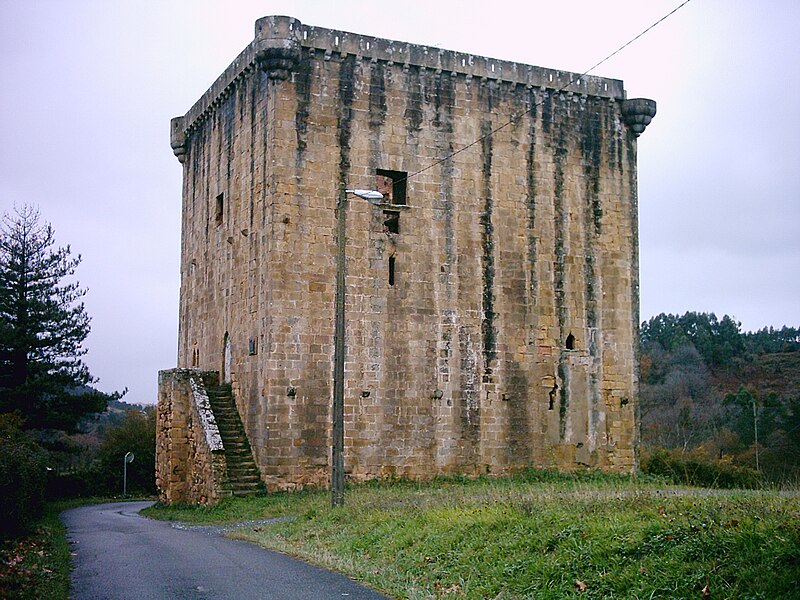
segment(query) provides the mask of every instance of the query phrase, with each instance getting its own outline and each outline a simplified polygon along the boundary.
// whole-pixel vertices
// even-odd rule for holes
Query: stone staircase
[[[223,483],[223,490],[234,496],[246,496],[266,493],[266,489],[262,481],[233,398],[230,384],[223,384],[218,386],[207,388],[209,400],[223,443],[227,468],[227,475]]]

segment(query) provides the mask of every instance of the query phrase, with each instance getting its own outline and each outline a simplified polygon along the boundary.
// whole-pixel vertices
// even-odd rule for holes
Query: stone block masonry
[[[159,397],[157,407],[156,481],[161,500],[169,502],[195,502],[209,504],[217,502],[224,494],[222,485],[226,470],[226,461],[220,436],[205,389],[206,385],[216,383],[217,373],[186,369],[174,369],[159,372]]]
[[[627,473],[637,465],[638,233],[636,179],[637,138],[655,114],[654,101],[626,99],[621,82],[309,26],[289,17],[266,17],[257,21],[255,38],[188,113],[171,121],[172,147],[183,166],[183,215],[178,367],[217,371],[231,386],[263,479],[271,489],[328,484],[330,465],[336,247],[336,201],[344,188],[378,189],[386,195],[378,206],[356,198],[348,201],[346,286],[345,469],[352,480],[390,476],[424,478],[440,474],[501,474],[531,466],[594,467]],[[480,138],[480,143],[418,174],[412,175]]]

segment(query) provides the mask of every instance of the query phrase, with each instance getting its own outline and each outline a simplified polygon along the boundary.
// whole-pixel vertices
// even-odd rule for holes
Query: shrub
[[[32,522],[42,514],[47,476],[47,453],[19,429],[22,420],[15,414],[2,414],[0,418],[0,537],[8,537],[15,536],[25,531]]]
[[[127,465],[127,481],[129,493],[139,493],[150,494],[155,493],[155,435],[156,415],[151,407],[148,411],[130,410],[120,422],[105,433],[94,467],[97,479],[97,484],[109,493],[122,493],[123,458],[127,452],[134,452],[135,461]]]
[[[670,450],[659,448],[642,454],[641,470],[647,474],[666,477],[677,484],[682,484],[716,488],[742,488],[749,489],[758,488],[763,485],[763,479],[757,471],[744,467],[736,466],[721,460],[711,460],[700,450],[685,453],[675,450]]]
[[[143,494],[147,495],[155,493],[155,411],[150,409],[145,411],[137,410],[130,410],[125,413],[124,417],[104,431],[102,442],[93,459],[89,464],[53,475],[50,479],[48,487],[48,497],[52,499],[86,497],[104,495],[112,496],[123,493],[123,458],[128,451],[134,453],[134,462],[127,464],[127,490],[129,494]]]

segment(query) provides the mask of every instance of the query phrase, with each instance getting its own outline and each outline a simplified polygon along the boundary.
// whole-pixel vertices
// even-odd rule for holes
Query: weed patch
[[[60,511],[59,507],[51,504],[45,506],[43,516],[32,526],[27,534],[11,539],[4,540],[0,548],[0,597],[5,598],[30,599],[67,599],[69,590],[70,554],[66,539],[65,529],[58,516]]]

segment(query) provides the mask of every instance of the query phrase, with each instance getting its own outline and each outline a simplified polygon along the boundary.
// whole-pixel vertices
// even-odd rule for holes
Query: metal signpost
[[[133,452],[127,452],[124,457],[123,461],[124,465],[123,482],[123,497],[127,496],[127,467],[128,463],[132,463],[135,457]]]

